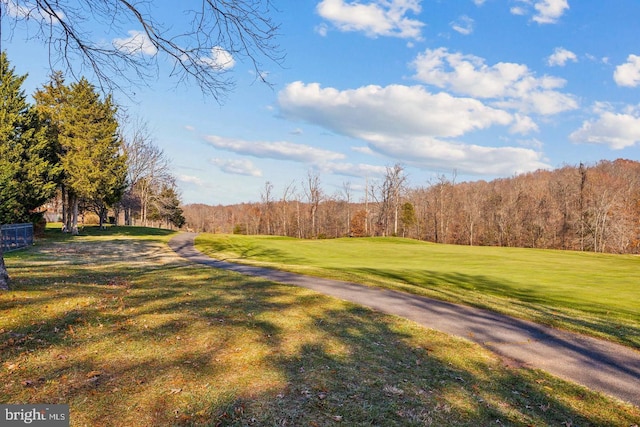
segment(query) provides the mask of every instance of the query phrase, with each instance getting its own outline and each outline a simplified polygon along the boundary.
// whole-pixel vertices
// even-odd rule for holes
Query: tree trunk
[[[69,226],[70,224],[69,217],[69,195],[65,187],[63,185],[61,188],[62,210],[62,231],[65,233],[70,232]]]
[[[0,291],[5,290],[9,290],[9,277],[6,268],[3,256],[3,252],[1,234],[0,235]],[[0,227],[0,234],[1,232],[1,225]]]
[[[75,236],[79,234],[78,225],[78,197],[74,195],[73,195],[71,199],[72,199],[72,203],[71,210],[72,208],[71,217],[71,225],[70,230],[71,234]]]

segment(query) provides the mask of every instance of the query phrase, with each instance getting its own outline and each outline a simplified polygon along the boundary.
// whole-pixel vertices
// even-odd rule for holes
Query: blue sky
[[[157,80],[116,98],[133,115],[147,121],[156,143],[170,159],[185,203],[229,204],[259,200],[267,181],[273,184],[273,196],[278,198],[291,183],[300,195],[308,171],[318,172],[325,194],[336,195],[348,181],[358,200],[366,183],[381,182],[386,168],[400,162],[405,168],[410,186],[426,186],[443,174],[461,181],[507,177],[518,173],[618,158],[640,160],[640,28],[637,22],[640,6],[637,0],[407,0],[302,0],[275,3],[274,21],[281,23],[279,44],[287,56],[282,66],[266,61],[264,72],[272,87],[257,82],[252,65],[221,51],[212,53],[212,62],[223,60],[238,83],[223,105],[203,96],[196,85],[177,84],[169,77],[171,64],[161,63]],[[47,81],[49,63],[47,47],[25,40],[25,27],[2,33],[2,45],[18,73],[30,73],[25,88],[29,93]],[[125,43],[141,29],[132,27],[121,34],[109,34],[112,44]],[[170,2],[153,2],[170,19]]]

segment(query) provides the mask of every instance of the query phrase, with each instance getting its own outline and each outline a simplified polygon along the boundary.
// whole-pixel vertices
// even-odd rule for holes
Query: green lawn
[[[48,237],[27,250],[6,254],[13,290],[0,293],[0,403],[69,403],[72,426],[152,426],[422,426],[429,425],[484,426],[495,425],[530,426],[567,425],[598,426],[639,424],[640,409],[608,398],[534,370],[506,367],[500,359],[478,345],[421,327],[409,321],[385,315],[304,289],[191,264],[176,257],[166,244],[172,233],[144,229],[114,228],[103,232],[88,228],[81,237],[63,237],[48,231]]]
[[[490,309],[548,324],[607,338],[640,349],[640,257],[590,253],[514,248],[476,247],[434,244],[399,238],[349,238],[326,240],[303,240],[264,236],[216,235],[199,235],[196,241],[197,248],[215,258],[269,266],[274,268],[394,289]]]

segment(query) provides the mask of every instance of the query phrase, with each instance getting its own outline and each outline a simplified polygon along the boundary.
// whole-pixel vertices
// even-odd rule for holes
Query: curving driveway
[[[195,233],[180,233],[169,242],[169,246],[179,255],[193,262],[263,278],[275,282],[305,287],[321,293],[369,307],[378,311],[403,317],[414,321],[426,327],[469,339],[520,365],[543,370],[555,375],[628,402],[640,407],[640,352],[624,346],[570,332],[563,331],[483,310],[399,292],[350,283],[307,276],[265,268],[236,264],[212,259],[194,248]]]

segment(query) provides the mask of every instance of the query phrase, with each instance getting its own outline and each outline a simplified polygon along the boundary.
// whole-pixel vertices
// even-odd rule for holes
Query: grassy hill
[[[203,234],[196,239],[197,248],[215,258],[261,265],[291,271],[389,288],[494,310],[543,323],[606,338],[636,348],[640,348],[640,257],[629,255],[614,255],[585,252],[489,247],[477,247],[435,244],[400,238],[370,238],[318,240],[300,240],[280,237]]]
[[[640,409],[591,392],[538,371],[506,367],[500,359],[473,343],[420,327],[409,321],[381,314],[307,290],[190,264],[174,255],[166,244],[172,233],[138,228],[113,228],[103,232],[86,228],[85,235],[73,238],[49,231],[47,237],[28,250],[6,254],[14,289],[0,294],[0,403],[69,403],[72,425],[111,426],[262,426],[269,425],[310,426],[539,425],[634,425],[640,420]]]

